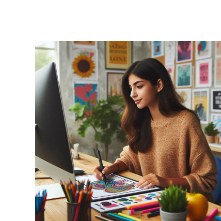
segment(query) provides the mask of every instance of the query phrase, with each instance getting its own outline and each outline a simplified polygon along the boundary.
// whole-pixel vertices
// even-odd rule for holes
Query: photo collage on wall
[[[82,105],[87,105],[88,107],[85,113],[85,117],[92,114],[92,107],[96,105],[98,101],[99,97],[98,92],[98,56],[97,41],[71,41],[71,66],[74,82],[73,89],[74,87],[73,95],[74,99],[74,103],[79,103]],[[77,116],[75,113],[75,119]]]
[[[221,84],[221,41],[213,42],[215,45],[215,57],[213,62],[212,56],[212,41],[207,41],[152,41],[151,50],[151,57],[155,58],[164,64],[169,74],[177,92],[183,100],[183,105],[190,109],[195,110],[199,116],[203,125],[211,122],[211,116],[212,112],[220,112],[221,104],[220,96]]]

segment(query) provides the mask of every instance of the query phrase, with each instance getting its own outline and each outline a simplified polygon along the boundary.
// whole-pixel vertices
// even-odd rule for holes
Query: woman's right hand
[[[106,177],[110,174],[114,172],[115,171],[112,171],[110,166],[108,166],[104,167],[103,171],[101,171],[100,166],[97,166],[95,167],[93,173],[94,171],[94,176],[98,179],[100,180],[103,179],[102,174],[103,173]]]

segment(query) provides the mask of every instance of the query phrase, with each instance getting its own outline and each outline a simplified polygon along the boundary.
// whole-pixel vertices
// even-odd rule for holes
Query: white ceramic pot
[[[160,209],[160,213],[162,221],[186,221],[187,216],[188,212],[187,208],[186,211],[179,213],[173,213],[165,212]]]

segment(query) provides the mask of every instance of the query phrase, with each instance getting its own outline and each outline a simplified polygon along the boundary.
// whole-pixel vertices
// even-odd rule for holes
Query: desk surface
[[[45,213],[45,221],[63,221],[67,220],[67,206],[64,198],[60,199],[46,200]],[[87,155],[88,154],[79,153],[80,157],[80,159],[74,159],[74,165],[75,167],[79,167],[85,170],[85,174],[92,174],[93,172],[93,168],[98,165],[99,165],[99,162],[97,158]],[[46,179],[47,175],[46,175],[40,171],[37,171],[35,176],[38,177],[42,177],[42,179],[35,179],[35,185],[44,185],[49,184],[56,183],[55,181],[51,179]],[[141,214],[134,216],[143,220],[155,221],[159,221],[161,220],[160,216],[153,217],[151,218],[147,218],[147,213],[143,214]],[[120,174],[136,180],[140,180],[141,176],[135,174],[127,171],[126,171],[118,173]],[[216,214],[221,217],[221,206],[219,206],[215,204],[209,203],[209,207],[207,215],[209,215],[216,207],[220,211]],[[91,214],[91,220],[93,221],[98,220],[96,221],[100,220],[95,217],[95,215],[100,215],[100,213],[92,209]],[[103,161],[103,165],[106,166],[112,164],[105,161]],[[126,209],[125,211],[122,211],[122,213],[126,213]],[[215,221],[215,218],[211,220]]]

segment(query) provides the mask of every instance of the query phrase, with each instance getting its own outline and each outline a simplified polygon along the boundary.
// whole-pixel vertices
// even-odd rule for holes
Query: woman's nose
[[[131,98],[136,97],[135,89],[134,91],[132,87],[130,96]]]

